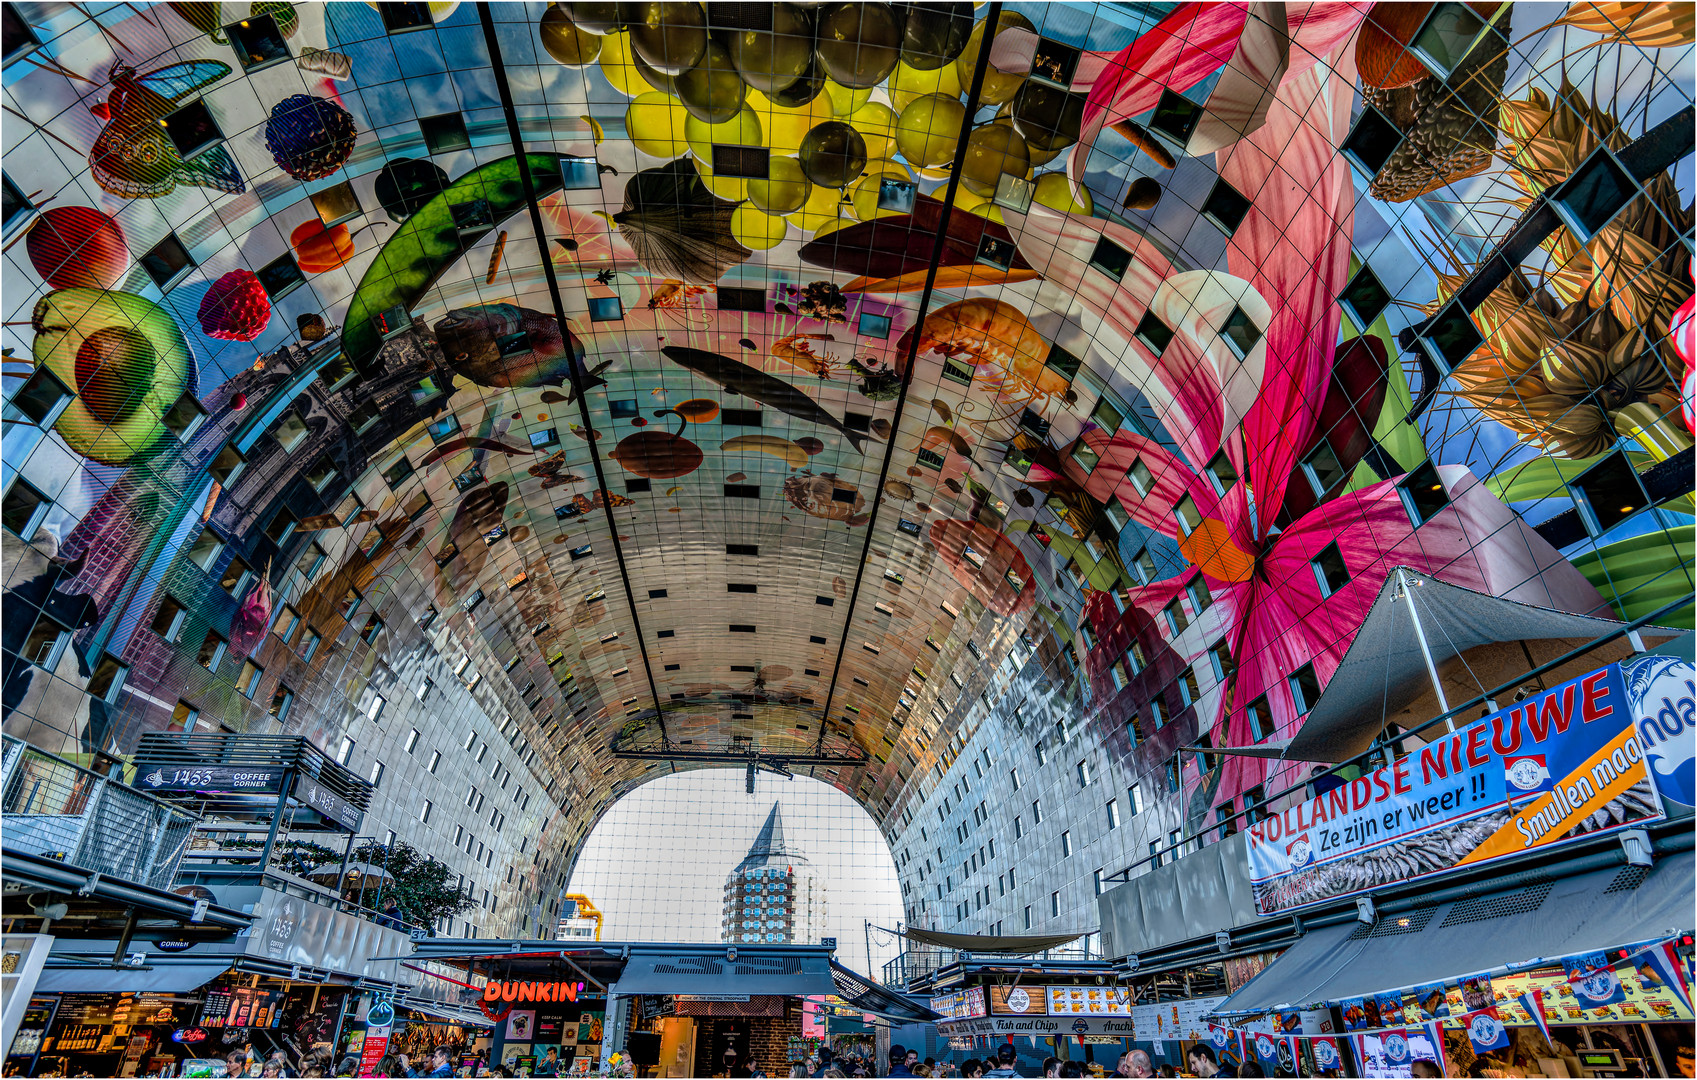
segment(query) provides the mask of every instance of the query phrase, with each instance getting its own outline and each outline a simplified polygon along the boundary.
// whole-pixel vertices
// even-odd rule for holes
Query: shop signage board
[[[991,1015],[955,1021],[938,1021],[938,1032],[946,1036],[1084,1036],[1093,1035],[1149,1041],[1164,1039],[1196,1040],[1207,1037],[1209,1025],[1202,1017],[1218,1008],[1225,998],[1217,996],[1176,1001],[1131,1005],[1122,1013],[1101,1012],[1058,1015],[1048,1015],[1048,1005],[1054,992],[1061,992],[1069,1009],[1073,990],[1119,992],[1115,987],[1034,986],[1029,988],[991,986],[990,992]],[[1008,991],[1029,989],[1030,1012],[1023,1015],[997,1010],[996,998],[1014,996]]]
[[[946,1020],[958,1020],[985,1016],[988,1012],[985,997],[985,986],[976,986],[959,991],[932,997],[930,1008]]]
[[[160,766],[140,776],[137,783],[141,789],[151,792],[180,792],[254,794],[279,792],[287,770],[282,768],[246,767],[208,765]]]
[[[314,778],[302,774],[296,776],[293,786],[294,797],[327,819],[351,832],[358,831],[363,818],[363,812],[340,796],[329,790]]]
[[[1047,1014],[1047,994],[1042,986],[993,986],[988,987],[988,1012],[993,1015],[1029,1016]]]
[[[1607,806],[1611,824],[1587,837],[1666,818],[1652,774],[1690,772],[1693,706],[1689,663],[1661,656],[1609,666],[1534,695],[1447,735],[1379,770],[1257,822],[1245,831],[1258,915],[1270,915],[1559,844],[1576,824]],[[1683,666],[1683,677],[1660,671],[1670,661]],[[1660,677],[1646,680],[1642,663],[1652,664]]]
[[[1130,1016],[1132,1007],[1130,993],[1125,987],[1105,986],[1047,986],[1047,1011],[1053,1016]]]

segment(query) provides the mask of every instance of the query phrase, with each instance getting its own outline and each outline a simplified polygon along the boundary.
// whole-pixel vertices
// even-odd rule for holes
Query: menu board
[[[932,997],[930,1008],[946,1019],[955,1020],[987,1016],[985,993],[985,986],[976,986],[964,990]]]
[[[1048,1013],[1053,1016],[1131,1016],[1131,997],[1128,989],[1117,986],[1049,986],[1047,990]]]
[[[285,991],[220,986],[209,989],[201,1011],[200,1026],[207,1028],[246,1027],[270,1028],[280,1026],[285,1002]]]

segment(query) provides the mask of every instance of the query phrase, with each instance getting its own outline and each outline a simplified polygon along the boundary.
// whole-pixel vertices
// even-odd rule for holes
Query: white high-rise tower
[[[821,939],[825,931],[826,886],[804,854],[786,843],[779,804],[775,803],[748,852],[726,878],[721,939],[726,942],[815,944]]]

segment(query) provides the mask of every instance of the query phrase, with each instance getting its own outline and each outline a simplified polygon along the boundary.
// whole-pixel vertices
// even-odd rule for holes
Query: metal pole
[[[335,890],[337,906],[340,908],[353,845],[357,838],[356,834],[349,834],[345,847]]]
[[[870,944],[870,924],[869,920],[863,919],[863,932],[865,940],[867,963],[866,969],[868,977],[879,982],[877,974],[874,972]]]
[[[1399,566],[1396,571],[1398,587],[1407,605],[1433,689],[1442,713],[1449,713],[1450,709],[1424,633],[1422,623],[1404,569]],[[1446,717],[1445,723],[1448,732],[1455,732],[1454,717]]]

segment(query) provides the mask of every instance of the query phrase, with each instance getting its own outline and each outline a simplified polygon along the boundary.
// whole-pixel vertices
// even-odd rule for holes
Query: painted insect
[[[159,198],[172,192],[180,182],[233,194],[245,192],[246,184],[227,148],[218,144],[184,161],[162,122],[193,94],[227,76],[232,70],[227,64],[206,60],[192,60],[141,73],[120,61],[108,74],[112,89],[107,101],[94,106],[91,111],[107,123],[88,155],[92,174],[102,190],[124,198]]]

